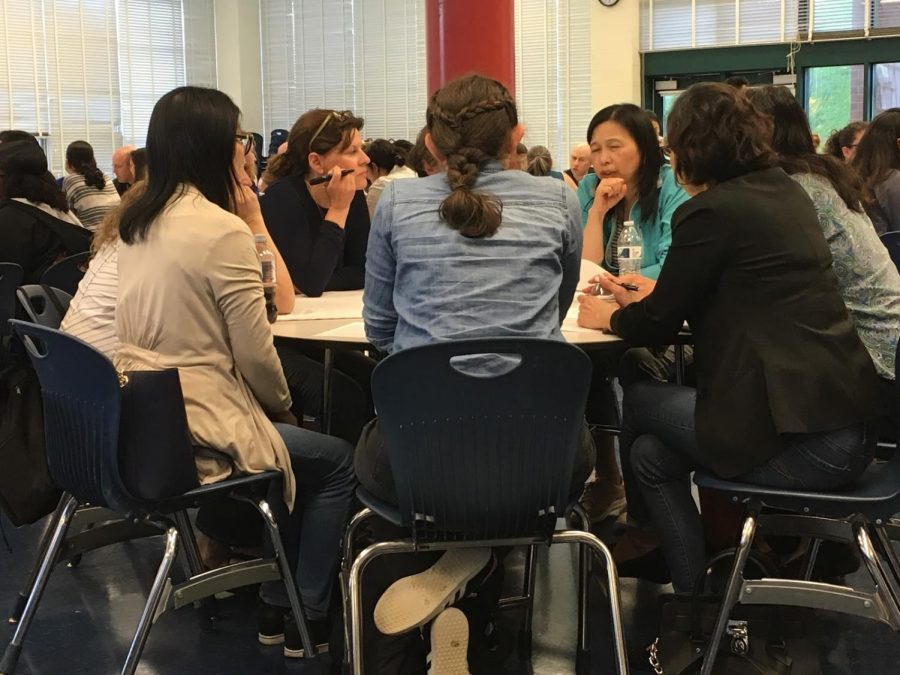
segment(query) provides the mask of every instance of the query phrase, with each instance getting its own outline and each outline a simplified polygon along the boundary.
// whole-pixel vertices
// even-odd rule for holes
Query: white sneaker
[[[397,635],[425,625],[463,596],[467,583],[487,565],[491,558],[490,548],[454,549],[445,552],[433,566],[421,573],[403,578],[393,583],[378,600],[374,612],[374,620],[377,628],[385,635]]]
[[[431,650],[428,655],[428,675],[470,675],[467,658],[469,628],[466,617],[459,609],[449,608],[440,613],[432,624],[430,636]]]

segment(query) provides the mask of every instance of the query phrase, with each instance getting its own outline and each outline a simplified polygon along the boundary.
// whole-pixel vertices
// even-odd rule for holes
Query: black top
[[[120,197],[131,187],[131,184],[119,182],[115,177],[113,180],[113,184],[117,191]]]
[[[90,249],[91,231],[57,218],[35,207],[13,200],[2,200],[0,204],[0,262],[9,262],[19,264],[24,270],[23,284],[39,284],[41,276],[52,264],[65,257],[86,251]]]
[[[576,177],[571,169],[566,169],[563,173],[569,176],[577,186],[579,183],[579,179]]]
[[[306,296],[317,297],[327,290],[355,290],[364,288],[365,258],[370,226],[370,221],[364,193],[359,190],[353,198],[344,230],[331,221],[324,220],[324,212],[311,197],[302,176],[288,176],[269,187],[260,198],[260,204],[265,223],[289,270],[295,287]]]
[[[634,345],[666,344],[688,319],[696,340],[694,353],[698,390],[695,417],[698,445],[711,469],[723,478],[733,478],[765,462],[784,448],[780,434],[826,432],[871,419],[879,413],[876,372],[842,301],[828,246],[821,231],[814,206],[801,186],[779,169],[768,169],[730,180],[692,198],[677,209],[672,221],[672,244],[652,295],[612,314],[613,331]]]

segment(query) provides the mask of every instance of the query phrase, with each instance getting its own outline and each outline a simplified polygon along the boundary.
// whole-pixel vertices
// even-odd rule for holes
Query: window
[[[839,130],[850,122],[863,119],[863,113],[864,65],[846,65],[829,67],[809,68],[806,72],[806,81],[807,111],[812,132],[818,134],[823,143],[834,130]]]
[[[195,59],[199,66],[196,84],[215,85],[214,13],[212,0],[2,0],[0,10],[0,128],[18,128],[47,136],[46,146],[51,172],[63,174],[65,147],[74,140],[84,140],[92,144],[100,167],[110,171],[112,149],[126,143],[143,146],[151,109],[161,94],[186,83],[186,72]],[[192,32],[186,33],[187,16],[192,18]],[[186,65],[186,43],[191,45]]]
[[[900,107],[900,63],[889,63],[875,64],[873,68],[873,116],[889,108]]]
[[[326,2],[304,2],[300,0],[260,0],[263,87],[263,109],[265,133],[277,128],[289,129],[303,112],[316,107],[348,109],[365,118],[364,137],[406,138],[413,140],[425,122],[426,84],[424,5],[423,0],[395,0],[388,2],[353,0],[330,0]]]
[[[527,146],[544,145],[551,151],[555,169],[561,171],[568,168],[568,153],[573,146],[584,142],[588,123],[593,113],[591,99],[590,30],[590,4],[576,0],[515,0],[516,94],[520,120],[526,128],[524,142]]]

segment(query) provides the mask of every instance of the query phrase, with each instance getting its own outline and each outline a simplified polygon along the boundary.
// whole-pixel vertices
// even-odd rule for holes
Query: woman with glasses
[[[891,108],[879,114],[871,123],[856,150],[853,165],[863,182],[863,196],[865,208],[879,234],[900,230],[900,108]]]
[[[354,290],[363,288],[365,268],[365,252],[370,225],[364,190],[366,186],[369,159],[363,150],[360,132],[364,121],[348,112],[314,109],[301,116],[290,130],[286,152],[273,158],[267,172],[277,181],[268,186],[260,201],[263,215],[276,244],[283,253],[296,288],[306,296],[317,297],[327,290]],[[330,174],[328,181],[319,183],[317,179]]]
[[[314,640],[325,641],[330,628],[329,616],[341,537],[349,516],[354,487],[350,446],[343,441],[299,428],[290,410],[291,400],[268,324],[253,233],[264,228],[255,195],[238,178],[244,155],[239,130],[240,112],[228,96],[214,89],[182,86],[159,99],[150,118],[147,141],[148,176],[143,192],[123,208],[120,220],[119,280],[116,328],[121,343],[114,362],[123,370],[178,368],[200,482],[211,483],[236,474],[276,469],[283,473],[283,485],[275,486],[269,497],[292,565],[296,567],[297,585],[307,611]],[[284,643],[285,656],[302,655],[298,629],[290,620],[289,604],[283,584],[269,581],[260,588],[264,605],[259,627],[259,642],[269,645]]]
[[[365,193],[369,159],[363,150],[360,132],[364,121],[347,111],[315,109],[302,115],[291,128],[285,152],[271,159],[266,171],[268,186],[260,199],[263,217],[276,245],[283,254],[296,289],[307,296],[318,297],[325,291],[355,290],[363,288],[370,222]],[[371,414],[368,383],[374,363],[360,353],[346,352],[337,356],[332,389],[332,431],[337,436],[354,443]],[[300,348],[293,344],[279,341],[277,347],[295,403],[294,413],[320,417],[322,409],[323,350]]]
[[[868,126],[867,122],[861,121],[851,122],[851,123],[839,130],[833,132],[826,141],[825,148],[825,153],[847,163],[851,163],[855,156],[857,148]]]

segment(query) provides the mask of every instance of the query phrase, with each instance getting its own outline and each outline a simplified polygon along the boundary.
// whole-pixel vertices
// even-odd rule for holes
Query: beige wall
[[[641,105],[641,67],[639,50],[640,24],[639,0],[621,0],[613,7],[605,7],[596,0],[592,0],[591,30],[592,102],[595,111],[610,104],[628,102]]]
[[[261,132],[263,128],[262,89],[260,72],[261,64],[258,3],[244,0],[216,0],[216,43],[218,78],[218,88],[229,95],[241,109],[243,114],[243,126],[246,130]]]

